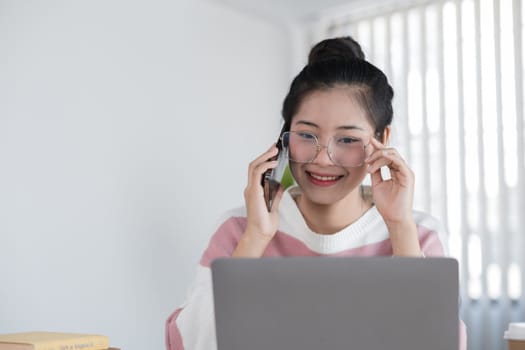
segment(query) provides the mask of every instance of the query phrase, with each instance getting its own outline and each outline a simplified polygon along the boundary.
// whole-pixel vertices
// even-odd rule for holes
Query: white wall
[[[279,130],[281,103],[291,78],[287,30],[207,1],[191,0],[167,1],[32,1],[0,0],[0,333],[37,330],[90,332],[108,334],[113,344],[127,350],[164,349],[164,320],[183,300],[196,265],[222,211],[241,204],[248,162],[267,149]]]

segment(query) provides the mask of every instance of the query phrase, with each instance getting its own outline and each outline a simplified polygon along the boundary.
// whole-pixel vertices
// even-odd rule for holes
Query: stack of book
[[[107,336],[91,334],[65,333],[46,332],[26,332],[22,333],[0,334],[0,350],[120,350],[109,346],[109,339]]]

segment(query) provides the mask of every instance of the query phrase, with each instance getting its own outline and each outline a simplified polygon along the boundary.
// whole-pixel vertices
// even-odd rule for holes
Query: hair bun
[[[359,59],[364,60],[365,56],[359,44],[351,36],[344,36],[346,37],[341,37],[326,39],[316,44],[310,51],[308,58],[308,64],[310,65],[317,62],[335,59],[342,59],[346,60],[351,59]]]

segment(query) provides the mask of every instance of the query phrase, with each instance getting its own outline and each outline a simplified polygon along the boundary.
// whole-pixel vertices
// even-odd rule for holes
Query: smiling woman
[[[283,104],[284,125],[281,134],[284,152],[288,152],[291,172],[298,185],[287,190],[280,189],[269,212],[265,202],[261,179],[266,170],[277,167],[277,162],[271,159],[279,153],[275,144],[250,163],[245,191],[245,207],[228,212],[224,220],[218,228],[201,260],[195,284],[185,306],[175,311],[168,320],[166,332],[168,349],[216,349],[210,267],[212,260],[221,257],[267,257],[332,255],[337,256],[443,256],[445,251],[442,238],[444,233],[437,221],[427,214],[413,210],[414,174],[397,150],[387,146],[393,113],[392,106],[393,91],[382,71],[363,59],[359,45],[352,39],[347,37],[322,41],[312,49],[309,62],[293,81]],[[460,349],[467,348],[464,328],[461,322]],[[364,189],[363,181],[369,173],[372,187]],[[380,171],[387,166],[392,178],[383,178]]]
[[[307,207],[316,204],[325,204],[338,203],[343,211],[354,203],[359,204],[364,208],[369,207],[372,203],[362,203],[365,199],[359,198],[359,187],[366,173],[365,157],[372,151],[372,147],[365,148],[365,144],[370,146],[370,139],[374,132],[373,127],[368,120],[366,113],[352,96],[347,87],[343,86],[327,90],[315,91],[304,98],[291,125],[292,132],[310,135],[316,140],[327,146],[319,146],[313,158],[307,162],[295,162],[293,143],[290,148],[291,169],[295,179],[304,194],[298,198],[298,204],[302,211],[308,211]],[[355,220],[362,214],[357,210],[353,216],[345,215],[339,227],[335,228],[335,233]],[[334,221],[327,221],[324,225],[329,225],[332,229],[318,227],[315,232],[332,233]]]

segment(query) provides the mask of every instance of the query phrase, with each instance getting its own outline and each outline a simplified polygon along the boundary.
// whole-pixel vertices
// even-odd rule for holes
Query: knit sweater
[[[284,193],[279,206],[279,228],[264,252],[264,257],[311,256],[392,256],[392,247],[387,227],[374,205],[356,221],[338,232],[327,235],[319,234],[310,230],[297,206],[290,190]],[[217,348],[216,343],[214,317],[213,296],[210,265],[213,260],[220,257],[228,257],[232,255],[246,227],[246,210],[244,207],[228,211],[212,238],[200,261],[194,282],[189,292],[185,303],[172,313],[166,323],[166,350],[213,350]],[[437,220],[425,213],[414,211],[413,213],[417,228],[420,245],[425,256],[446,256],[445,242],[446,234]],[[460,350],[466,350],[466,332],[464,324],[460,320]]]

